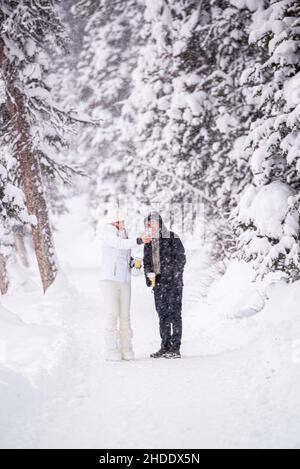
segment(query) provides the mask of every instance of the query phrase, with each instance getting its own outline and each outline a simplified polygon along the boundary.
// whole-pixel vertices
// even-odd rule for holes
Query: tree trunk
[[[2,254],[0,254],[0,291],[2,295],[5,295],[7,293],[9,285],[7,274],[6,261],[6,257]]]
[[[23,188],[26,200],[26,204],[28,212],[36,217],[36,225],[32,227],[33,242],[43,286],[44,293],[55,280],[58,269],[53,239],[43,185],[40,163],[38,157],[33,153],[31,145],[29,142],[30,137],[26,130],[26,123],[24,117],[25,116],[22,96],[16,96],[16,104],[12,105],[16,119],[16,127],[21,137],[17,143],[17,155],[20,166]]]
[[[22,97],[18,96],[16,101],[17,105],[12,106],[17,114],[16,121],[16,127],[21,137],[17,143],[17,150],[21,173],[23,188],[25,194],[27,210],[32,215],[36,217],[36,225],[32,227],[33,242],[43,286],[44,293],[54,281],[58,270],[53,239],[43,185],[40,163],[37,156],[33,154],[31,146],[28,142],[30,137],[26,131],[26,125],[24,121],[24,110],[20,112],[20,106],[22,110]]]
[[[23,226],[18,225],[13,227],[13,232],[15,248],[18,256],[22,264],[25,268],[29,268],[29,263],[26,246],[25,243],[25,239]]]
[[[19,163],[23,188],[28,212],[36,217],[36,224],[32,229],[33,242],[44,291],[45,292],[54,281],[56,277],[58,269],[52,233],[44,190],[40,163],[39,158],[32,144],[32,138],[30,134],[30,127],[27,117],[25,102],[25,97],[17,86],[16,79],[17,72],[13,70],[10,77],[4,76],[9,93],[8,104],[8,110],[14,130],[18,138],[15,144],[15,155]],[[0,38],[0,66],[3,66],[4,54],[3,42]]]

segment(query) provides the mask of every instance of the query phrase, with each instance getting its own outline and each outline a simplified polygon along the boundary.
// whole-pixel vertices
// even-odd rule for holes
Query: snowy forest
[[[300,0],[0,0],[0,448],[300,448],[300,315]],[[126,223],[132,236],[144,241],[144,218],[154,209],[161,214],[169,228],[179,234],[186,251],[183,296],[183,360],[149,360],[159,341],[158,321],[151,291],[146,287],[143,275],[132,276],[132,324],[136,361],[109,363],[103,358],[104,300],[101,291],[101,241],[106,215],[112,207],[126,211]],[[134,255],[143,258],[143,246],[136,246]]]

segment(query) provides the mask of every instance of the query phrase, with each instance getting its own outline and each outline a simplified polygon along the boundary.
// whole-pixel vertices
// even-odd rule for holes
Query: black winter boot
[[[159,358],[163,357],[167,354],[167,350],[162,348],[159,351],[150,355],[151,358]]]
[[[180,359],[181,357],[181,353],[179,351],[173,352],[175,351],[172,351],[168,352],[163,355],[165,357],[163,358],[172,359]]]

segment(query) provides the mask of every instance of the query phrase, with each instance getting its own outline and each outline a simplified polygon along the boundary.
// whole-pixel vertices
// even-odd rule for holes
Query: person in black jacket
[[[179,237],[167,229],[159,213],[153,212],[145,220],[146,227],[151,234],[152,242],[144,246],[144,268],[147,286],[151,287],[151,282],[148,276],[149,273],[156,273],[154,292],[156,309],[159,317],[161,341],[161,347],[159,351],[151,355],[152,358],[181,358],[180,350],[182,337],[182,309],[183,277],[186,260],[185,249]]]

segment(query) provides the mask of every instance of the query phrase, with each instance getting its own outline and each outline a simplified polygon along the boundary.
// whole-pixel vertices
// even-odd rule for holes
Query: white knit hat
[[[108,210],[108,212],[106,216],[106,222],[107,224],[111,224],[116,223],[121,221],[125,221],[125,216],[124,212],[121,209],[115,208]]]

